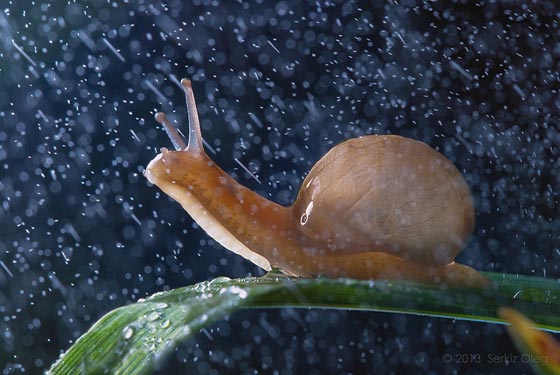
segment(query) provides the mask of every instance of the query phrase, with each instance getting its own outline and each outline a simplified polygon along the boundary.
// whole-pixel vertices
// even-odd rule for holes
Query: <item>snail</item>
[[[487,285],[487,279],[474,269],[454,262],[454,258],[461,252],[473,230],[474,222],[473,200],[468,186],[461,174],[447,158],[424,143],[397,135],[370,135],[348,140],[334,147],[314,165],[305,179],[294,203],[289,208],[270,201],[241,185],[212,161],[204,151],[195,99],[190,80],[184,79],[180,81],[185,93],[189,125],[188,145],[162,112],[156,113],[155,120],[164,127],[177,151],[171,151],[165,148],[149,163],[144,173],[147,179],[180,204],[205,231],[220,244],[266,270],[277,268],[288,275],[304,277],[322,276],[373,279],[406,280],[455,287],[481,287]]]

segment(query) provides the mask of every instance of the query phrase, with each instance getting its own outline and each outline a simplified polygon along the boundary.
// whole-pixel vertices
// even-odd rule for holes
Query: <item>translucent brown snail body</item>
[[[204,151],[193,91],[189,80],[183,79],[181,83],[185,90],[189,121],[188,146],[162,113],[158,113],[155,118],[164,126],[176,149],[172,152],[164,148],[149,164],[145,172],[146,178],[179,203],[208,234],[225,247],[267,270],[275,267],[290,275],[309,277],[317,275],[363,279],[403,279],[454,286],[480,287],[487,284],[487,279],[472,268],[453,262],[456,256],[463,248],[474,227],[474,207],[469,189],[461,174],[448,159],[422,142],[394,135],[359,137],[337,145],[315,164],[304,181],[294,204],[286,208],[266,199],[241,185],[213,162]]]

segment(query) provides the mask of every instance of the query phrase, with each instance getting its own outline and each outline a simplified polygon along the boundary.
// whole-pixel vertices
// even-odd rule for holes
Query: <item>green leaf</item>
[[[485,273],[493,282],[493,286],[485,289],[451,289],[403,281],[362,281],[343,279],[302,279],[269,277],[238,279],[219,278],[215,280],[156,294],[144,300],[115,310],[104,316],[69,349],[51,368],[50,374],[144,374],[150,372],[155,362],[161,359],[180,342],[197,333],[205,326],[240,308],[263,307],[313,307],[396,312],[488,322],[505,322],[496,313],[500,306],[511,306],[533,320],[538,328],[560,333],[560,282],[555,280],[505,274]]]

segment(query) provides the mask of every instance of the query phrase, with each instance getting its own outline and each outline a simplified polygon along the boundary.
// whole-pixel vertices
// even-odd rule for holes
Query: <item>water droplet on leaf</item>
[[[132,328],[127,326],[127,327],[124,328],[123,333],[123,338],[127,340],[131,338],[134,332]]]

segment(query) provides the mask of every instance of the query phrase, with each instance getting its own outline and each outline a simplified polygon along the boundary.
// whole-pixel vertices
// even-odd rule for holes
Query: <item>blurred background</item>
[[[458,260],[480,270],[560,278],[559,160],[560,67],[559,6],[547,1],[422,2],[413,0],[375,1],[213,1],[13,1],[0,1],[0,368],[3,374],[41,373],[104,313],[148,295],[220,276],[239,277],[264,274],[262,270],[218,245],[193,223],[188,214],[144,179],[142,170],[161,148],[172,145],[152,115],[164,110],[182,130],[186,130],[186,110],[178,78],[192,78],[205,140],[217,152],[211,158],[243,184],[280,204],[291,204],[308,169],[335,144],[363,134],[397,134],[422,140],[446,155],[465,175],[473,193],[477,210],[475,234]],[[531,372],[526,364],[492,364],[486,355],[517,354],[502,326],[384,313],[283,309],[279,310],[243,310],[206,329],[180,347],[160,366],[159,373],[244,374],[369,374],[434,373],[503,374]],[[483,363],[444,363],[443,354],[481,354]]]

